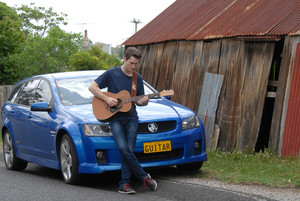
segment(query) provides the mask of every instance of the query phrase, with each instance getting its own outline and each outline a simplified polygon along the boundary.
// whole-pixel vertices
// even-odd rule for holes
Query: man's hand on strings
[[[136,104],[140,106],[144,106],[148,104],[149,100],[149,97],[146,95],[144,96],[137,101]]]

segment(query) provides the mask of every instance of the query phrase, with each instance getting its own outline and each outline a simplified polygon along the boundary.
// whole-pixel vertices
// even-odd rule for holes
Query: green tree
[[[107,69],[111,67],[121,65],[122,63],[120,59],[119,59],[114,55],[110,55],[107,53],[106,53],[101,49],[97,46],[91,46],[93,47],[89,50],[88,50],[91,55],[94,56],[98,57],[103,64],[102,67],[102,69]]]
[[[80,34],[73,34],[67,33],[59,28],[51,28],[48,32],[46,37],[36,34],[29,34],[24,44],[24,48],[22,52],[21,52],[10,57],[16,62],[17,69],[15,69],[18,73],[18,77],[22,78],[38,74],[50,73],[57,72],[68,71],[72,70],[69,64],[69,59],[73,54],[77,53],[80,47],[82,40]]]
[[[25,35],[21,30],[21,22],[15,10],[8,6],[4,3],[0,2],[0,83],[1,85],[5,84],[9,84],[13,83],[16,78],[16,72],[14,72],[15,65],[14,60],[9,56],[21,51],[22,45],[25,39]]]
[[[22,20],[23,30],[24,30],[26,34],[37,34],[41,36],[44,36],[50,29],[54,28],[58,28],[60,24],[67,25],[66,19],[67,15],[63,13],[57,13],[53,11],[53,8],[48,8],[35,6],[35,3],[31,3],[30,6],[26,5],[22,5],[22,6],[16,9],[19,13],[19,15]]]
[[[117,46],[112,48],[113,54],[120,59],[123,59],[124,58],[124,54],[125,48],[124,46],[119,45]]]
[[[122,64],[121,60],[116,57],[117,56],[111,55],[110,55],[106,53],[96,45],[93,45],[90,50],[80,52],[73,55],[70,60],[70,64],[73,66],[73,70],[92,70],[107,69],[114,66],[118,66]]]
[[[74,67],[72,69],[76,71],[79,70],[97,70],[101,69],[101,62],[99,58],[95,56],[90,55],[89,52],[85,51],[80,51],[82,52],[75,53],[70,59],[70,65]]]
[[[96,46],[88,50],[83,50],[82,45],[82,36],[78,34],[67,33],[59,28],[59,24],[66,24],[65,19],[66,15],[62,13],[58,15],[52,8],[46,9],[43,7],[37,7],[32,4],[30,6],[24,5],[14,10],[1,2],[0,7],[0,68],[1,72],[0,79],[1,84],[13,84],[19,80],[32,75],[64,71],[81,70],[106,69],[113,66],[117,66],[122,64],[121,60],[115,56],[109,55]],[[19,15],[15,12],[18,11]]]
[[[14,20],[19,20],[19,18],[15,10],[8,6],[7,5],[6,3],[0,2],[0,20],[3,20],[3,18],[8,17]]]

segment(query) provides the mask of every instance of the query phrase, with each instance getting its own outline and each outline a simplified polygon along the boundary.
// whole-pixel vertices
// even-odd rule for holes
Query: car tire
[[[78,161],[76,151],[71,139],[70,138],[67,134],[64,134],[60,142],[59,147],[60,158],[61,172],[65,183],[70,184],[75,184],[77,183],[79,179],[78,170]]]
[[[7,129],[4,133],[3,140],[3,151],[4,161],[7,168],[7,169],[11,170],[15,170],[19,171],[24,170],[27,166],[28,163],[27,162],[22,160],[17,157],[16,158],[15,150],[11,135],[9,131]]]
[[[192,163],[184,164],[180,164],[176,165],[177,169],[181,171],[199,171],[197,170],[201,169],[202,165],[203,165],[203,161],[199,161],[201,162]]]

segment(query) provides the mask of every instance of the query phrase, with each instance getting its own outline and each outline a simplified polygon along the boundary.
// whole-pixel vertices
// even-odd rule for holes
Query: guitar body
[[[115,98],[119,101],[118,105],[113,107],[108,106],[105,101],[96,97],[93,98],[92,103],[93,111],[94,115],[97,119],[98,120],[102,122],[107,122],[114,118],[117,113],[120,112],[128,112],[131,108],[132,105],[131,102],[129,102],[123,103],[122,100],[130,98],[130,94],[128,91],[124,90],[116,94],[108,92],[103,92],[105,95],[110,97]]]
[[[104,94],[109,97],[110,97],[114,98],[118,100],[118,105],[117,105],[113,107],[108,106],[105,101],[96,97],[93,98],[92,102],[92,106],[94,115],[97,119],[98,120],[102,122],[107,122],[112,120],[116,116],[118,112],[127,112],[131,109],[132,103],[130,102],[134,102],[146,95],[131,97],[129,92],[125,90],[123,90],[116,94],[108,92],[101,92]],[[163,91],[158,93],[148,94],[147,93],[148,98],[154,97],[157,96],[165,96],[174,95],[174,91],[172,90],[168,90],[170,91]]]

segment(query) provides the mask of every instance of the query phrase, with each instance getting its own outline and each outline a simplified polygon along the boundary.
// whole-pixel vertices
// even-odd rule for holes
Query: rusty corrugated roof
[[[269,36],[292,35],[300,35],[300,0],[222,0],[218,1],[214,0],[176,0],[175,2],[143,28],[122,44],[125,45],[140,45],[144,44],[155,43],[172,40],[199,40],[243,36]]]

